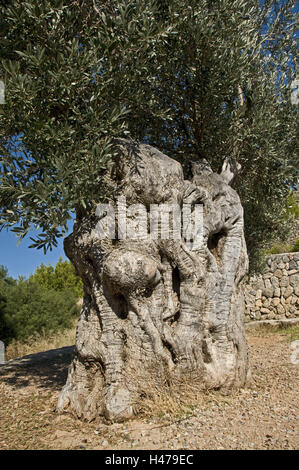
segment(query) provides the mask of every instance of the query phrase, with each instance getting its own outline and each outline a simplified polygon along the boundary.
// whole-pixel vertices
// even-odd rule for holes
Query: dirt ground
[[[72,352],[71,348],[64,348],[60,355],[40,355],[38,363],[26,360],[5,365],[0,367],[0,449],[103,449],[107,450],[160,449],[166,450],[179,449],[297,449],[299,444],[298,427],[298,365],[292,363],[290,359],[292,352],[291,341],[296,339],[291,331],[248,331],[252,376],[252,386],[226,398],[215,392],[204,394],[198,404],[183,407],[171,413],[158,412],[152,416],[144,416],[122,424],[107,424],[100,418],[90,423],[82,422],[69,414],[56,415],[55,407],[59,393],[65,382]]]

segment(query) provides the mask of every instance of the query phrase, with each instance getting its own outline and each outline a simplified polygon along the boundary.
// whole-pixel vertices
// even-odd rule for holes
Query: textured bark
[[[120,421],[128,418],[138,411],[139,398],[151,384],[178,383],[184,379],[197,381],[200,387],[220,389],[226,393],[245,385],[249,373],[247,345],[244,330],[244,313],[243,282],[249,265],[243,231],[243,211],[238,195],[229,185],[238,167],[229,160],[225,161],[221,175],[213,173],[206,162],[192,164],[193,177],[191,181],[185,181],[181,165],[152,147],[120,139],[115,144],[119,155],[111,169],[110,179],[119,188],[111,205],[115,204],[116,196],[126,196],[126,204],[141,203],[149,209],[150,204],[203,204],[203,236],[201,245],[193,251],[183,236],[177,239],[159,237],[155,240],[100,240],[95,229],[98,219],[94,212],[77,219],[73,232],[65,241],[65,250],[84,282],[84,300],[77,331],[75,358],[70,367],[67,382],[61,393],[57,407],[58,411],[70,409],[80,417],[90,420],[100,414],[112,421]],[[134,222],[134,215],[128,214],[128,222]]]

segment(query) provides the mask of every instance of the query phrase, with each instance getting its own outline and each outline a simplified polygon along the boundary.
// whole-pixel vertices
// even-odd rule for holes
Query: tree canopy
[[[65,235],[71,211],[81,213],[96,203],[109,198],[113,189],[105,179],[106,171],[113,159],[113,137],[126,136],[149,143],[182,163],[187,173],[190,161],[206,158],[216,172],[226,155],[234,155],[242,165],[242,172],[236,184],[245,209],[246,239],[251,252],[285,231],[288,189],[295,183],[298,158],[296,139],[297,106],[291,102],[292,84],[296,75],[295,1],[255,0],[133,0],[106,1],[86,0],[50,0],[42,2],[9,0],[0,6],[1,18],[0,78],[5,82],[5,105],[0,105],[1,201],[1,227],[11,227],[22,239],[33,225],[40,233],[31,246],[47,249],[57,244],[57,238]]]

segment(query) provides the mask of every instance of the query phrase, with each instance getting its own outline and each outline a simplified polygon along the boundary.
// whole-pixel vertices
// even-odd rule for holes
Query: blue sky
[[[55,265],[61,255],[63,259],[67,259],[64,253],[63,246],[63,239],[59,239],[58,247],[54,248],[45,255],[43,251],[28,247],[32,242],[28,235],[17,247],[17,238],[15,233],[3,229],[0,233],[0,265],[4,265],[8,270],[10,276],[17,279],[19,275],[27,277],[42,263],[46,264],[50,263]],[[71,228],[72,223],[70,225],[70,232]]]

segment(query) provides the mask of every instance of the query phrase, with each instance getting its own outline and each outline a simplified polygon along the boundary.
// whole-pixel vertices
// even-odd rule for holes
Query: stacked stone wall
[[[246,321],[259,320],[279,320],[299,317],[299,252],[294,253],[280,254],[272,255],[267,262],[267,266],[262,275],[251,277],[245,289],[246,317]]]

